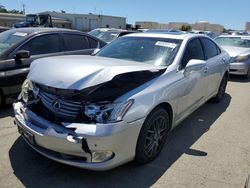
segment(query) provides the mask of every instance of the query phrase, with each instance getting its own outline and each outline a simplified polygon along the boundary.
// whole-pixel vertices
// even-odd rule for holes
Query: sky
[[[63,10],[69,13],[81,13],[86,14],[91,13],[127,17],[127,23],[133,24],[137,21],[155,21],[160,23],[177,22],[183,22],[194,23],[197,21],[208,21],[215,24],[222,24],[226,28],[241,30],[245,28],[245,23],[250,20],[250,0],[205,0],[207,1],[201,0],[160,0],[124,0],[120,1],[116,0],[90,0],[88,1],[78,0],[15,0],[0,0],[0,4],[4,6],[8,9],[13,9],[22,10],[22,5],[25,4],[26,13],[36,13],[46,11],[59,11]]]

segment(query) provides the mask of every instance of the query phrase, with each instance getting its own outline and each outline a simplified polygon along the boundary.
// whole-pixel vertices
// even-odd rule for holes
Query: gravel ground
[[[107,172],[94,172],[71,167],[55,162],[44,157],[32,150],[22,139],[17,132],[17,128],[13,123],[13,115],[11,106],[6,107],[0,111],[0,187],[64,187],[161,187],[180,188],[185,187],[230,188],[243,187],[247,176],[250,172],[250,81],[243,78],[234,77],[228,82],[227,93],[223,101],[219,104],[209,103],[205,104],[189,117],[171,133],[163,150],[159,157],[154,161],[146,165],[139,165],[132,162]]]

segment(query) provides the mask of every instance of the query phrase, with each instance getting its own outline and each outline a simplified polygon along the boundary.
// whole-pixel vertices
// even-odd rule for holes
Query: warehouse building
[[[72,30],[73,29],[84,31],[89,31],[96,28],[101,28],[105,27],[110,28],[115,28],[126,29],[126,18],[124,17],[109,16],[105,15],[87,14],[72,14],[59,12],[51,11],[43,12],[43,13],[47,13],[51,15],[52,17],[61,18],[65,19],[71,22],[72,26]]]
[[[25,21],[25,15],[21,14],[4,13],[0,13],[0,26],[5,27],[13,27],[13,26],[15,23]],[[71,22],[63,18],[52,17],[53,26],[55,27],[64,28],[71,28]]]
[[[223,32],[224,28],[225,27],[219,24],[210,24],[209,22],[205,21],[199,21],[194,24],[192,24],[192,28],[195,30],[210,31],[214,32],[219,33]]]
[[[53,24],[54,27],[76,29],[82,31],[89,31],[93,29],[102,27],[103,28],[109,27],[110,28],[117,28],[126,29],[126,18],[124,17],[109,16],[105,15],[85,14],[75,14],[61,13],[52,11],[48,11],[46,12],[41,12],[43,13],[47,13],[51,15]],[[7,27],[13,27],[14,23],[21,22],[25,20],[25,15],[20,14],[4,13],[0,13],[0,26]]]
[[[246,31],[250,32],[250,22],[246,22],[245,29]]]

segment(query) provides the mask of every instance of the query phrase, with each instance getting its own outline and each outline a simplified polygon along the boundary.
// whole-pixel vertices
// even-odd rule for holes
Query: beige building
[[[210,24],[209,22],[205,21],[199,21],[194,24],[192,24],[192,29],[196,30],[209,31],[216,32],[218,33],[223,32],[224,28],[225,27],[219,24]]]
[[[250,22],[246,22],[245,29],[246,31],[250,32]]]
[[[156,22],[144,21],[138,21],[134,24],[136,25],[140,25],[141,28],[146,29],[168,29],[168,24],[160,23]]]
[[[24,21],[25,17],[25,15],[19,14],[2,13],[1,13],[0,14],[0,26],[8,27],[12,27],[15,23],[19,22]]]
[[[170,22],[165,24],[161,24],[157,22],[141,21],[140,22],[136,22],[136,25],[140,25],[142,29],[174,29],[178,30],[181,29],[182,25],[191,25],[192,29],[197,30],[207,31],[218,32],[218,33],[223,32],[224,28],[225,27],[219,24],[210,24],[209,22],[205,21],[201,21],[197,22],[194,24],[190,24],[186,22]]]
[[[169,22],[168,26],[169,24],[169,29],[173,29],[178,30],[183,26],[181,25],[190,25],[186,22]]]
[[[21,22],[25,20],[25,15],[21,14],[4,13],[0,13],[0,26],[7,27],[13,27],[14,24],[18,22]],[[55,27],[66,28],[71,28],[71,22],[65,19],[60,18],[52,17],[53,26]]]

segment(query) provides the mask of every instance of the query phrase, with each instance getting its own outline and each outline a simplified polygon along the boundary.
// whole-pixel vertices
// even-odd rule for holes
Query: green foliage
[[[191,25],[189,25],[185,24],[181,26],[180,30],[183,31],[188,31],[192,30],[192,29]]]
[[[8,13],[19,14],[23,14],[23,11],[15,10],[17,9],[8,10],[2,5],[0,5],[0,13]]]

